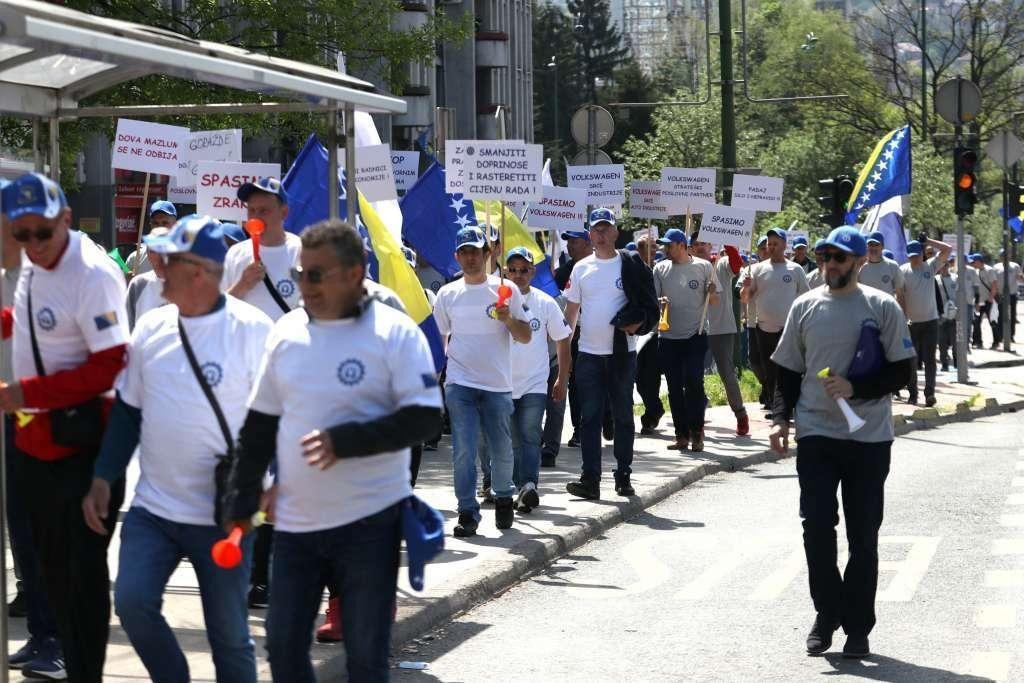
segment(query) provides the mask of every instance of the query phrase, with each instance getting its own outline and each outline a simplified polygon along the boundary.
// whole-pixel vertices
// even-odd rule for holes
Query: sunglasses
[[[44,242],[50,240],[54,234],[54,228],[41,228],[35,231],[25,230],[12,233],[12,237],[19,243],[27,243],[33,238],[38,242]]]
[[[822,252],[821,257],[823,262],[835,261],[838,264],[843,264],[852,256],[844,252],[825,252]]]
[[[530,268],[526,267],[520,268],[508,267],[507,270],[509,273],[516,274],[522,274],[524,275],[530,273]]]
[[[311,284],[321,284],[328,273],[341,269],[341,266],[332,267],[325,270],[316,268],[305,270],[301,266],[290,269],[291,278],[296,282],[307,281]]]

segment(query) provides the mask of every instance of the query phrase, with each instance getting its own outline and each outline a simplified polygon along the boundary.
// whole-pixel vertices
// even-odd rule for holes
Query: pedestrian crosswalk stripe
[[[990,680],[1000,682],[1008,680],[1012,656],[1010,652],[988,651],[984,652],[972,652],[968,661],[966,675],[985,680]]]
[[[1024,470],[1024,461],[1020,461],[1016,462],[1016,469],[1019,470]]]
[[[1005,514],[1000,516],[999,522],[1000,526],[1009,527],[1024,527],[1024,514],[1019,513],[1015,514]]]
[[[1024,539],[994,539],[992,546],[992,555],[1009,555],[1024,554]]]
[[[1013,477],[1011,484],[1014,487],[1024,487],[1024,477]]]
[[[906,602],[911,600],[920,582],[926,574],[931,561],[937,550],[941,537],[897,536],[888,536],[879,538],[880,545],[887,544],[908,545],[905,557],[901,560],[884,560],[879,562],[879,571],[893,571],[894,573],[887,587],[878,591],[876,600],[883,601]]]
[[[1006,505],[1024,505],[1024,493],[1014,493],[1009,495],[1006,501]]]
[[[1015,606],[999,605],[989,605],[976,608],[974,620],[975,625],[980,628],[1015,628],[1017,620],[1017,611]]]
[[[995,588],[1024,586],[1024,570],[987,570],[985,573],[985,586]]]

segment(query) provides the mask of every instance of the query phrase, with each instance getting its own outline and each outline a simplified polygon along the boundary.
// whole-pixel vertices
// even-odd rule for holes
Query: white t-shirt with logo
[[[560,341],[569,337],[572,331],[556,301],[546,293],[532,287],[524,299],[525,312],[532,331],[530,343],[522,344],[513,340],[511,353],[512,381],[512,396],[515,400],[527,394],[546,394],[550,363],[548,340]]]
[[[110,257],[79,232],[70,231],[68,247],[53,270],[35,265],[24,255],[14,299],[13,342],[13,375],[18,380],[38,375],[33,356],[28,319],[27,291],[31,288],[36,336],[45,372],[50,375],[82,365],[91,354],[128,343],[129,337],[125,304],[127,292],[123,273]]]
[[[501,280],[490,276],[485,282],[477,285],[467,284],[463,278],[443,286],[438,292],[434,310],[434,318],[442,335],[448,335],[446,383],[488,391],[504,393],[512,391],[511,356],[512,337],[505,324],[497,320],[495,312]],[[524,308],[523,296],[511,281],[505,279],[504,284],[511,288],[512,296],[508,304],[512,318],[523,321],[529,320]]]
[[[122,401],[143,411],[139,451],[140,475],[133,504],[165,519],[184,524],[212,525],[215,499],[214,471],[217,455],[225,455],[228,447],[215,415],[189,363],[178,329],[179,309],[171,304],[148,311],[136,323],[126,365],[115,385]],[[246,404],[254,384],[273,321],[257,308],[228,295],[224,306],[207,315],[181,318],[197,361],[225,416],[232,438],[236,439],[247,413]]]
[[[285,232],[285,244],[269,247],[261,243],[259,252],[268,276],[289,308],[294,309],[301,306],[301,296],[297,283],[292,280],[290,270],[300,264],[301,240],[296,234]],[[222,289],[226,292],[238,282],[244,271],[253,261],[252,239],[236,243],[228,251],[225,259]],[[268,291],[265,281],[261,280],[241,299],[254,305],[275,321],[285,314]]]
[[[618,253],[610,259],[599,259],[594,253],[581,260],[575,265],[568,283],[563,293],[567,301],[581,305],[581,313],[578,323],[580,329],[579,340],[579,351],[595,355],[612,355],[615,329],[610,323],[628,300],[623,290],[621,257]],[[629,352],[636,349],[636,336],[626,335]]]
[[[309,432],[345,423],[374,421],[409,406],[441,407],[441,396],[428,343],[421,331],[408,316],[374,300],[358,317],[327,321],[311,320],[303,308],[283,316],[270,333],[261,373],[249,402],[250,409],[281,417],[277,435],[277,480],[279,487],[275,515],[276,529],[297,534],[338,527],[372,515],[410,495],[408,448],[365,457],[343,458],[325,471],[306,464],[300,441]]]
[[[416,270],[417,276],[423,288],[430,291],[436,295],[439,290],[445,283],[445,277],[438,271],[429,265]]]

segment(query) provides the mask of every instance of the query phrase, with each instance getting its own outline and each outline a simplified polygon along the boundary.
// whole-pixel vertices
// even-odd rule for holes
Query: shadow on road
[[[825,676],[845,675],[880,681],[899,681],[904,682],[917,681],[931,683],[963,681],[980,682],[991,681],[992,679],[955,673],[947,670],[916,665],[912,663],[873,653],[869,659],[863,660],[844,659],[839,653],[829,653],[823,657],[835,670],[822,672]]]

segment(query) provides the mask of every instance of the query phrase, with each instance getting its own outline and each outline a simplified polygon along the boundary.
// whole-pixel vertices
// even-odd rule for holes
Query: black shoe
[[[548,468],[552,468],[556,466],[556,454],[549,452],[542,452],[541,457],[541,467]]]
[[[814,623],[807,637],[806,646],[807,653],[813,655],[823,654],[831,647],[834,633],[839,627],[840,623],[838,619],[831,620],[819,614],[817,615]]]
[[[868,637],[860,635],[848,635],[842,654],[843,658],[852,659],[860,659],[868,657],[870,653]]]
[[[502,530],[511,528],[514,520],[514,512],[513,501],[511,497],[495,498],[495,523],[497,528]]]
[[[614,427],[613,423],[609,423],[602,426],[602,432],[603,438],[607,441],[614,441]]]
[[[600,490],[597,482],[589,482],[582,480],[574,482],[570,482],[566,484],[566,491],[576,497],[588,500],[595,500],[600,498]]]
[[[9,617],[16,618],[27,617],[27,606],[24,592],[19,591],[14,598],[8,605],[8,613]]]
[[[656,433],[656,425],[647,424],[642,421],[641,428],[639,431],[639,435],[652,435]]]
[[[536,486],[533,482],[526,482],[518,494],[515,504],[515,509],[523,513],[528,513],[539,505],[539,496]]]
[[[936,405],[937,400],[935,396],[926,396],[925,403],[925,407],[932,407]]]
[[[478,526],[478,522],[474,517],[473,513],[468,511],[459,512],[458,522],[453,531],[454,536],[462,538],[475,536]]]
[[[572,448],[580,448],[580,440],[578,435],[575,431],[567,442],[567,447]]]
[[[477,496],[482,499],[482,503],[494,503],[494,499],[491,488],[491,482],[489,478],[484,478],[481,487],[477,492]]]
[[[269,603],[269,594],[267,585],[256,583],[251,586],[248,596],[248,606],[251,608],[266,608]]]
[[[911,395],[913,396],[909,396],[907,402],[911,405],[918,405],[918,396],[916,395]]]
[[[632,486],[628,477],[626,478],[616,479],[615,490],[619,496],[628,497],[635,495],[635,490]]]

